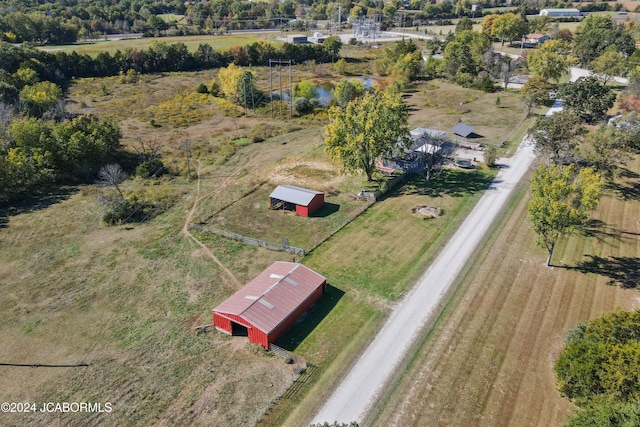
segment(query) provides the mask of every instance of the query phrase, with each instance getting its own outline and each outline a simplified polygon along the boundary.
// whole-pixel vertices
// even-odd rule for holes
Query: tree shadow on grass
[[[392,193],[392,195],[423,195],[433,197],[447,196],[460,197],[487,190],[493,181],[492,177],[477,171],[464,171],[452,169],[445,169],[440,175],[432,177],[428,182],[423,175],[412,175],[400,189]]]
[[[585,255],[591,259],[582,262],[575,266],[566,268],[579,271],[583,273],[591,273],[603,276],[609,278],[608,285],[618,285],[623,288],[640,288],[640,258],[630,257],[612,257],[606,258],[593,255]]]
[[[595,239],[602,243],[611,245],[610,240],[621,242],[625,240],[633,239],[640,234],[632,232],[620,230],[616,228],[612,227],[600,220],[594,219],[590,219],[585,226],[581,227],[580,232],[586,237],[590,237]]]
[[[77,191],[77,188],[72,186],[59,188],[53,191],[10,203],[0,205],[0,228],[6,228],[8,225],[10,217],[25,213],[36,212],[68,199]]]
[[[329,203],[325,202],[322,207],[311,215],[311,217],[319,217],[323,218],[331,215],[339,211],[340,207],[340,205],[333,203]]]
[[[621,181],[614,181],[606,183],[606,188],[612,191],[625,200],[640,200],[640,182],[638,182],[639,174],[626,168],[621,168],[619,175],[619,177],[625,179]]]
[[[289,351],[293,352],[302,342],[324,319],[333,309],[344,295],[344,291],[327,284],[323,295],[304,315],[293,324],[285,334],[277,340],[275,344]]]

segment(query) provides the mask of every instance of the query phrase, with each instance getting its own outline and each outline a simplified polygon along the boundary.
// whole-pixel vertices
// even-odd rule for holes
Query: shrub
[[[128,198],[122,198],[110,204],[108,209],[103,216],[103,220],[110,225],[116,225],[132,221],[136,213],[138,207],[135,198],[130,199]]]
[[[297,97],[293,99],[293,108],[300,114],[307,114],[313,112],[316,105],[315,99],[310,99],[303,97]]]
[[[136,175],[143,178],[156,178],[164,175],[167,171],[162,161],[158,158],[154,158],[145,161],[138,165],[136,169]]]
[[[218,83],[214,81],[211,86],[211,89],[209,90],[209,94],[215,97],[219,97],[220,95],[220,87]]]
[[[209,91],[206,85],[202,83],[200,83],[196,89],[196,92],[202,94],[208,94],[209,92]]]
[[[493,168],[497,166],[496,162],[497,158],[497,148],[491,145],[487,145],[485,149],[484,156],[485,162],[488,167]]]

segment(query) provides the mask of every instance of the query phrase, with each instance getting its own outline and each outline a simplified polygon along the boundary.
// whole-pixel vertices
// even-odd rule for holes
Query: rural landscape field
[[[501,90],[500,74],[491,74],[481,51],[477,72],[449,74],[445,62],[430,68],[422,53],[446,53],[446,47],[426,40],[341,44],[338,59],[327,53],[288,67],[269,67],[267,62],[236,66],[246,49],[287,49],[283,33],[258,32],[104,41],[43,47],[41,55],[86,55],[85,63],[123,55],[136,62],[144,51],[158,55],[144,63],[145,70],[160,67],[171,42],[184,43],[184,52],[204,52],[224,65],[187,71],[130,71],[68,79],[60,102],[38,117],[35,106],[20,98],[21,108],[2,115],[2,168],[22,168],[21,157],[36,129],[61,111],[74,118],[89,116],[118,124],[120,146],[116,159],[124,174],[111,182],[95,171],[91,179],[54,179],[51,185],[8,199],[0,208],[0,402],[98,402],[109,411],[82,413],[29,411],[0,413],[0,425],[140,425],[303,426],[308,424],[388,318],[490,186],[499,169],[483,156],[511,156],[551,105],[545,84],[543,101],[533,102],[517,89]],[[607,174],[598,206],[580,226],[557,239],[549,253],[536,244],[536,234],[529,217],[530,188],[527,175],[426,328],[360,425],[561,426],[578,407],[558,391],[554,365],[565,345],[568,330],[614,309],[640,310],[638,286],[640,220],[640,157],[631,149],[614,166],[599,159]],[[370,181],[325,151],[337,110],[310,98],[311,108],[293,107],[289,85],[333,92],[344,80],[377,93],[397,93],[408,113],[406,127],[443,130],[452,144],[482,144],[484,151],[457,151],[474,165],[469,169],[454,166],[452,159],[428,180],[424,173],[408,174],[390,189],[391,174],[376,171]],[[212,327],[212,310],[275,261],[300,262],[327,278],[326,294],[274,344],[293,355],[285,357],[248,342],[247,336],[228,336]],[[323,191],[325,205],[309,218],[270,206],[269,194],[281,183]],[[571,136],[580,140],[576,164],[591,162],[598,121]],[[11,77],[23,98],[40,66],[37,59],[22,62]],[[257,96],[238,83],[245,102],[225,94],[225,72],[249,77]],[[619,99],[607,113],[626,112],[627,82],[606,86]],[[270,250],[227,237],[232,234],[301,250],[297,253]],[[477,31],[459,29],[456,22],[431,27],[432,34],[451,31],[450,43]],[[119,196],[135,208],[110,222],[108,214]],[[473,127],[473,137],[466,138],[449,131],[460,122]],[[552,77],[554,91],[569,78],[568,65]],[[65,136],[65,129],[52,127],[34,140]],[[64,162],[34,149],[33,162]],[[140,173],[140,159],[152,158],[154,167],[148,174]],[[430,219],[417,212],[423,206],[439,213]],[[579,27],[574,21],[561,26],[570,33]],[[491,46],[487,39],[459,43]],[[379,194],[376,201],[360,196],[364,192]],[[529,75],[529,69],[518,63],[517,73]],[[2,85],[3,104],[12,93]],[[505,52],[523,51],[514,43]],[[15,52],[5,42],[0,52]],[[544,152],[534,166],[545,164]],[[166,14],[171,21],[185,15]],[[69,142],[81,138],[69,132]]]

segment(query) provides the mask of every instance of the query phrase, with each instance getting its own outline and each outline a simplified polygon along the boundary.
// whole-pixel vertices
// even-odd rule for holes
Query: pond
[[[319,101],[319,106],[328,106],[333,96],[333,92],[335,85],[332,83],[324,83],[317,86],[316,89],[316,97]],[[357,79],[364,83],[366,90],[372,87],[373,79],[361,77]],[[284,101],[289,101],[289,92],[283,92],[282,97]],[[273,100],[279,99],[279,95],[277,92],[273,92]]]

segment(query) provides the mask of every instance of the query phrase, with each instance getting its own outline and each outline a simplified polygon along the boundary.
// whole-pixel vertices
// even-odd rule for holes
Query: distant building
[[[328,36],[321,34],[323,33],[318,32],[314,32],[313,36],[308,38],[308,41],[315,44],[322,44]]]
[[[582,12],[575,8],[557,9],[553,9],[542,9],[540,12],[540,16],[559,17],[579,17],[583,16]]]
[[[548,36],[543,34],[531,33],[532,34],[528,34],[523,37],[523,42],[528,44],[532,44],[535,45],[543,43],[549,40],[551,38]]]
[[[290,35],[287,35],[286,39],[288,43],[295,44],[303,44],[308,43],[308,39],[306,35],[298,34],[294,34]]]

